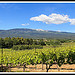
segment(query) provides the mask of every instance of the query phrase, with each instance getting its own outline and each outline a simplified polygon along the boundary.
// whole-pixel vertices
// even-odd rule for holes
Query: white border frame
[[[0,3],[75,3],[75,1],[0,1]]]
[[[75,3],[75,1],[0,1],[0,3]],[[75,72],[0,72],[0,74],[75,74]]]

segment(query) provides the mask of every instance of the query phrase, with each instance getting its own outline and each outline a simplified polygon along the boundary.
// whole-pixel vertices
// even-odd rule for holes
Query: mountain
[[[75,39],[75,33],[64,32],[54,31],[48,30],[36,29],[32,29],[20,28],[16,28],[16,29],[2,30],[0,30],[0,38],[11,37],[17,37],[30,38],[36,38],[34,39],[41,38],[51,38],[62,39],[66,38],[67,39]]]

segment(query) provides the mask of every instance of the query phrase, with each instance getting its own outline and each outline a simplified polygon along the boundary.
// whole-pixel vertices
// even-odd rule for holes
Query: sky
[[[0,3],[0,30],[6,30],[16,28],[22,28],[37,29],[50,30],[54,31],[71,32],[75,33],[75,3]]]

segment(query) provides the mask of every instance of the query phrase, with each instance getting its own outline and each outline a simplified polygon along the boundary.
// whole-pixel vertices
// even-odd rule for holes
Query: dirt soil
[[[64,64],[60,67],[58,67],[60,70],[57,69],[57,64],[55,64],[51,66],[51,70],[50,68],[48,72],[75,72],[75,64],[70,65],[68,64]],[[44,63],[43,67],[43,71],[42,68],[42,64],[37,64],[35,69],[35,65],[29,65],[25,66],[28,68],[25,68],[25,71],[30,72],[46,72],[46,65]],[[16,68],[11,68],[11,71],[14,72],[23,72],[23,66],[22,66],[18,68],[14,67]],[[8,68],[8,70],[9,70],[9,69]]]

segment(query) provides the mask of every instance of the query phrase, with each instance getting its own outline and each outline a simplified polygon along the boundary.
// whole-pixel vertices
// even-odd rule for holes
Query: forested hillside
[[[54,31],[46,30],[41,31],[43,30],[30,29],[19,28],[21,29],[16,28],[18,29],[3,30],[0,30],[0,36],[1,38],[10,37],[17,37],[30,38],[38,39],[39,38],[50,38],[54,39],[52,38],[57,39],[65,39],[63,38],[70,39],[75,39],[75,33],[61,32]]]

